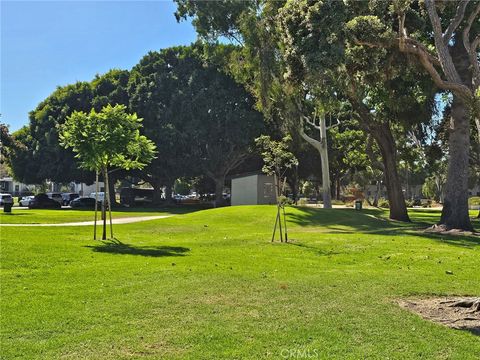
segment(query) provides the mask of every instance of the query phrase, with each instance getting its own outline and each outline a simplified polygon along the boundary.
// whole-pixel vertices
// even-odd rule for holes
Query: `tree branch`
[[[461,79],[453,63],[447,44],[445,44],[443,37],[440,19],[436,10],[435,4],[435,0],[425,0],[425,5],[432,25],[433,31],[434,40],[436,49],[442,69],[448,81],[459,84],[461,84]]]
[[[307,135],[304,131],[304,121],[303,123],[304,116],[302,115],[300,115],[300,121],[299,132],[302,138],[309,143],[314,147],[318,150],[321,146],[321,142]]]
[[[472,26],[475,19],[478,15],[480,11],[480,3],[478,3],[475,9],[470,15],[467,21],[466,25],[463,31],[463,41],[465,48],[468,52],[470,51],[469,40],[471,26]]]
[[[470,42],[470,30],[473,23],[475,19],[478,15],[480,11],[480,4],[479,2],[474,11],[472,12],[467,20],[467,22],[462,34],[463,40],[463,44],[468,54],[472,68],[473,72],[474,85],[476,87],[480,86],[480,67],[478,63],[476,50],[479,45],[480,41],[480,37],[478,34],[471,45]]]
[[[458,5],[457,8],[455,16],[450,23],[445,32],[443,35],[443,40],[446,46],[449,42],[453,34],[458,27],[462,21],[465,15],[465,10],[470,0],[461,0]]]
[[[399,48],[401,52],[414,54],[417,55],[419,60],[425,69],[431,76],[436,86],[437,86],[441,89],[452,91],[467,99],[471,98],[471,94],[470,89],[459,81],[459,83],[443,80],[434,66],[434,62],[432,60],[432,56],[426,51],[425,47],[415,40],[407,37],[405,27],[400,27],[399,30],[400,35],[399,40]],[[399,26],[405,26],[404,23],[405,14],[401,14],[399,17]],[[435,62],[441,64],[440,60],[436,58]]]
[[[307,116],[302,116],[308,124],[315,128],[315,129],[320,130],[320,126],[318,125],[316,125],[316,123],[308,118]]]
[[[327,131],[328,130],[335,127],[339,126],[341,123],[339,119],[337,118],[336,120],[338,121],[334,124],[332,124],[326,127]]]

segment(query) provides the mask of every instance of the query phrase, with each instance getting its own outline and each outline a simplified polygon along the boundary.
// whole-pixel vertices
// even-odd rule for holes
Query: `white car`
[[[34,196],[26,196],[22,197],[19,201],[19,205],[22,206],[28,206],[30,202],[30,201],[34,199]]]
[[[98,200],[99,202],[103,202],[104,200],[105,193],[103,192],[98,192]],[[96,195],[96,192],[92,192],[89,196],[91,198],[95,199]]]

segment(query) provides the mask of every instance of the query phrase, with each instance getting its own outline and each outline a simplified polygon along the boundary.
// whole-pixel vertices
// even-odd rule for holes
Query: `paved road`
[[[55,227],[70,226],[89,226],[94,225],[94,221],[85,221],[83,222],[78,222],[56,223],[50,224],[46,223],[38,224],[40,223],[34,224],[0,224],[0,227],[43,227],[47,226],[48,227],[57,226]],[[133,223],[151,220],[166,218],[173,216],[174,215],[160,215],[156,216],[146,216],[138,217],[116,218],[112,219],[112,224],[124,224]],[[97,224],[102,223],[100,219]]]

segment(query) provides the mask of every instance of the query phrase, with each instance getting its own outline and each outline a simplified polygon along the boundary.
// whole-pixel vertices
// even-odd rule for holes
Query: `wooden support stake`
[[[106,240],[106,207],[105,194],[106,196],[105,189],[106,191],[105,182],[105,168],[103,171],[104,189],[104,198],[102,202],[102,215],[103,225],[102,236],[102,240]]]
[[[98,197],[99,188],[98,183],[98,171],[96,171],[96,181],[95,179],[96,184],[96,188],[95,203],[95,210],[94,227],[94,240],[96,240],[97,221]]]
[[[105,170],[106,184],[106,192],[107,200],[109,215],[110,227],[111,239],[113,239],[113,230],[112,217],[111,206],[110,193],[109,180],[108,173],[108,169]]]
[[[272,239],[271,241],[273,242],[275,238],[276,231],[279,218],[278,205],[277,208],[277,212],[274,228],[273,232]]]

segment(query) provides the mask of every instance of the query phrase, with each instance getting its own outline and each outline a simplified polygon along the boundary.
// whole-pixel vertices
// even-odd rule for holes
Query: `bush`
[[[381,199],[379,199],[378,204],[379,207],[382,208],[387,208],[387,209],[389,208],[389,204],[388,200],[387,200],[383,198]]]
[[[424,208],[428,208],[432,207],[432,200],[428,199],[426,201],[422,201],[422,207]]]
[[[294,201],[290,198],[283,195],[280,195],[278,198],[279,203],[286,205],[293,205],[294,203]]]
[[[332,199],[331,201],[332,205],[345,205],[345,202],[344,202],[340,200],[338,200]]]
[[[308,204],[308,202],[306,198],[301,198],[297,201],[297,205],[300,206],[304,206]]]
[[[405,203],[407,207],[413,207],[415,205],[415,201],[413,200],[406,200]]]

